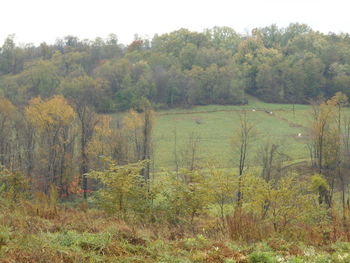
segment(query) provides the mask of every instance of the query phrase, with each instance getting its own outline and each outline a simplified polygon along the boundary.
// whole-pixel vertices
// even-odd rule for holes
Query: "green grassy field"
[[[175,130],[177,138],[177,148],[179,152],[187,147],[189,142],[189,137],[191,133],[200,138],[198,149],[198,158],[200,162],[204,162],[214,160],[222,167],[232,167],[237,156],[232,145],[232,138],[239,129],[239,118],[238,113],[243,110],[246,110],[248,119],[256,126],[258,133],[255,140],[252,144],[251,153],[249,158],[252,164],[258,157],[258,150],[268,141],[275,143],[280,144],[284,151],[294,160],[300,160],[308,157],[307,140],[307,127],[310,120],[311,112],[311,106],[307,105],[295,105],[295,110],[293,114],[293,105],[289,104],[270,104],[259,101],[254,98],[250,97],[248,105],[240,106],[234,106],[230,105],[226,106],[219,105],[199,106],[189,109],[175,109],[157,112],[154,134],[154,164],[156,170],[163,169],[173,169],[175,166],[174,158]],[[298,137],[298,133],[302,133],[302,137]],[[270,110],[272,114],[265,112]]]

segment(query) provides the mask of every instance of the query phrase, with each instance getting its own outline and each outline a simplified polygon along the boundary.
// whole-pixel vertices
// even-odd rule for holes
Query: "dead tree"
[[[253,138],[255,134],[255,127],[247,118],[246,110],[242,112],[244,113],[239,114],[240,124],[239,131],[237,135],[238,136],[235,136],[234,146],[238,149],[239,157],[239,166],[238,164],[239,174],[238,190],[237,197],[237,207],[241,207],[242,203],[242,190],[241,192],[242,184],[242,178],[244,171],[246,167],[247,158],[249,153],[249,148],[251,141]]]

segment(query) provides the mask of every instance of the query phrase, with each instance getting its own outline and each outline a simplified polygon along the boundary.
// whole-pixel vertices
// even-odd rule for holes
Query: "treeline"
[[[116,35],[110,35],[107,39],[81,40],[76,37],[68,36],[51,45],[43,43],[38,46],[28,45],[17,46],[13,36],[8,36],[0,50],[0,93],[17,105],[24,105],[33,97],[49,98],[56,94],[64,94],[89,89],[93,99],[91,103],[100,112],[110,112],[132,108],[141,108],[146,98],[159,108],[213,104],[246,104],[245,93],[251,94],[269,102],[303,103],[318,96],[330,97],[339,90],[349,96],[350,72],[350,38],[348,34],[322,34],[303,24],[291,24],[286,28],[279,28],[275,25],[263,28],[254,29],[250,35],[242,35],[227,27],[215,27],[200,33],[184,29],[161,35],[156,35],[150,40],[137,38],[128,46],[119,45]]]

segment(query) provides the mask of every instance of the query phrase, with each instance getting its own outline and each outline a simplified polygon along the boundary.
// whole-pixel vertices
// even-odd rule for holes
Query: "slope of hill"
[[[271,104],[262,102],[253,97],[249,97],[249,104],[242,106],[221,105],[199,106],[188,109],[176,109],[157,112],[154,134],[154,145],[155,169],[165,168],[172,169],[175,167],[175,143],[177,150],[177,158],[181,159],[185,150],[194,139],[197,141],[196,158],[200,162],[204,162],[212,160],[219,162],[222,167],[230,167],[234,166],[233,161],[237,155],[232,143],[233,137],[239,131],[240,123],[240,119],[239,115],[245,111],[247,115],[247,119],[256,127],[257,132],[253,139],[250,154],[250,161],[254,161],[258,158],[259,150],[262,146],[268,142],[279,144],[285,153],[289,155],[291,159],[296,160],[308,158],[307,138],[308,136],[308,126],[310,121],[311,111],[311,106],[307,105],[294,105],[294,111],[292,104]]]

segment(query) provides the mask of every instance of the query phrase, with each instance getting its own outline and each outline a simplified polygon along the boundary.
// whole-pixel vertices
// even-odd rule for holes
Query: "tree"
[[[3,97],[0,97],[0,165],[10,166],[15,165],[12,160],[11,156],[16,156],[15,149],[13,149],[13,143],[15,138],[14,133],[15,124],[14,120],[16,119],[17,109],[10,101]]]
[[[60,84],[60,78],[58,74],[58,70],[55,64],[48,60],[36,60],[26,65],[24,71],[20,74],[20,78],[19,80],[26,90],[26,94],[27,98],[31,98],[35,97],[40,96],[44,98],[48,98],[55,94],[57,94],[57,90]]]
[[[240,125],[238,133],[234,136],[233,141],[234,150],[239,154],[238,172],[239,180],[238,184],[237,201],[237,207],[241,208],[242,204],[242,177],[246,167],[246,164],[249,153],[249,149],[251,145],[252,139],[254,138],[256,131],[254,124],[247,119],[247,114],[244,110],[239,116],[240,121]]]
[[[128,137],[130,147],[132,147],[132,156],[129,157],[128,161],[134,162],[138,160],[141,160],[142,156],[142,144],[143,138],[142,140],[143,134],[142,135],[143,125],[143,120],[141,114],[138,113],[134,110],[129,110],[128,114],[123,117],[123,126]]]
[[[152,40],[152,49],[158,52],[167,53],[172,55],[178,57],[183,47],[190,43],[194,45],[198,48],[207,46],[209,45],[208,40],[208,36],[202,33],[192,32],[186,29],[182,28],[182,29],[166,34],[160,35],[162,36],[156,35]]]
[[[234,199],[235,195],[235,191],[237,191],[237,182],[236,178],[233,178],[231,174],[224,171],[220,170],[214,166],[210,166],[209,179],[208,177],[209,183],[209,189],[215,203],[219,205],[220,211],[220,216],[222,223],[223,227],[225,227],[225,217],[228,213],[227,210],[226,205],[230,203]]]
[[[325,71],[325,66],[321,60],[312,54],[307,53],[304,58],[303,61],[303,66],[305,74],[304,91],[304,96],[307,98],[314,98],[323,94],[324,94],[325,83],[325,79],[323,75],[324,69]]]
[[[330,188],[327,181],[323,176],[318,174],[314,174],[311,178],[311,189],[313,192],[318,194],[318,201],[321,206],[323,203],[328,204],[330,203],[330,197],[329,192]]]
[[[332,99],[336,101],[336,105],[338,109],[338,115],[337,119],[338,125],[337,136],[339,141],[340,149],[338,153],[337,159],[337,163],[338,177],[340,181],[342,194],[342,198],[343,216],[344,222],[346,219],[346,211],[345,194],[346,188],[345,175],[343,171],[342,173],[342,169],[344,166],[344,162],[346,162],[346,157],[347,157],[345,148],[346,142],[346,136],[343,132],[342,127],[342,119],[343,121],[342,112],[342,108],[348,105],[348,97],[344,94],[340,92],[337,92]],[[346,123],[344,126],[345,130],[346,128]],[[345,143],[345,145],[342,144]]]
[[[283,58],[282,53],[275,49],[264,49],[259,52],[257,59],[258,61],[258,71],[256,77],[256,93],[262,98],[267,101],[271,101],[272,102],[277,101],[281,101],[285,100],[285,92],[284,87],[282,84],[282,71],[280,68],[280,64]]]
[[[80,127],[80,156],[81,160],[80,167],[80,172],[82,183],[83,193],[84,199],[87,199],[88,184],[88,180],[85,174],[89,171],[88,144],[91,139],[93,135],[94,129],[98,121],[98,117],[95,111],[95,107],[96,99],[98,96],[98,88],[99,90],[98,82],[86,75],[81,76],[63,81],[61,85],[61,90],[64,95],[70,100],[74,107],[79,121]]]
[[[227,50],[228,50],[233,54],[237,51],[238,47],[239,44],[241,40],[241,36],[233,29],[228,27],[213,27],[213,28],[206,30],[206,34],[207,34],[212,44],[216,49],[221,48]]]
[[[327,213],[327,209],[317,205],[318,201],[318,196],[312,192],[311,193],[313,183],[310,180],[306,181],[299,178],[294,174],[289,174],[278,180],[273,180],[267,183],[263,178],[249,175],[246,179],[244,187],[246,195],[245,202],[245,209],[260,216],[264,220],[271,224],[275,232],[280,233],[285,233],[289,231],[293,236],[293,229],[297,230],[300,224],[316,225],[326,219]]]
[[[312,112],[313,122],[311,128],[312,141],[311,150],[311,158],[313,161],[314,166],[316,166],[321,175],[323,171],[324,158],[324,154],[325,140],[327,135],[327,131],[329,130],[331,122],[335,116],[335,104],[331,101],[322,101],[320,102],[314,102],[313,105],[313,114]]]
[[[313,105],[313,122],[311,128],[311,132],[312,140],[310,149],[311,157],[313,164],[317,169],[319,174],[324,174],[326,177],[330,186],[329,200],[331,202],[335,183],[336,177],[343,181],[341,170],[342,156],[341,133],[342,135],[341,124],[341,109],[343,105],[346,105],[347,101],[347,97],[340,93],[338,93],[330,99]],[[345,204],[345,195],[343,195],[343,204]],[[330,207],[331,203],[327,203]],[[344,181],[342,185],[344,186]]]
[[[190,170],[188,171],[193,171],[197,169],[198,169],[199,163],[198,165],[199,157],[200,144],[201,140],[200,135],[195,133],[196,132],[191,132],[188,136],[187,142],[180,151],[181,158],[181,162],[183,166],[183,168]]]
[[[12,172],[0,165],[0,194],[7,199],[13,202],[18,202],[20,198],[23,198],[27,192],[29,188],[27,179],[19,172]]]
[[[277,179],[282,176],[282,172],[283,162],[289,159],[289,157],[281,151],[280,146],[281,145],[269,142],[266,142],[261,148],[258,152],[257,156],[260,163],[262,167],[261,176],[267,182],[271,182],[269,181]]]
[[[260,50],[264,48],[262,40],[257,36],[253,36],[245,39],[239,44],[237,53],[235,55],[235,60],[240,66],[243,73],[244,77],[245,84],[244,84],[246,92],[252,94],[256,94],[257,87],[256,82],[256,78],[258,71],[258,66],[257,57]]]
[[[16,46],[14,39],[16,37],[13,35],[9,35],[5,40],[0,50],[0,75],[9,74],[16,74],[23,70],[23,53],[24,53],[22,49]]]
[[[47,192],[51,184],[58,185],[63,192],[66,183],[64,176],[69,168],[69,162],[73,162],[72,158],[72,154],[74,143],[73,124],[75,117],[75,113],[73,109],[68,103],[63,96],[58,95],[49,100],[44,101],[40,98],[33,98],[25,110],[25,116],[27,120],[35,129],[36,136],[41,139],[37,141],[40,143],[39,159],[45,166],[37,168],[42,169],[40,174],[44,174],[42,189]]]
[[[266,48],[280,48],[281,44],[284,44],[282,43],[283,35],[283,30],[277,27],[277,25],[273,24],[270,26],[269,26],[262,28],[256,29],[254,30],[254,34],[257,34],[262,40]]]
[[[88,173],[88,177],[99,180],[103,187],[98,190],[94,197],[96,203],[107,212],[112,214],[116,213],[123,217],[127,216],[127,212],[133,211],[135,203],[139,197],[140,192],[144,192],[143,183],[143,178],[140,174],[145,162],[143,161],[122,166],[117,164],[109,158],[105,158],[104,161],[106,163],[105,168],[101,171],[93,170]]]
[[[183,70],[190,70],[192,67],[195,61],[197,53],[197,48],[194,44],[190,43],[189,43],[184,47],[182,48],[180,53],[179,57],[182,67]]]
[[[142,171],[142,174],[144,178],[145,182],[148,182],[150,178],[150,164],[152,152],[152,131],[154,119],[154,114],[148,102],[147,104],[147,101],[144,109],[143,140],[143,150],[141,160],[146,161],[147,161],[145,166]]]
[[[176,224],[182,221],[181,219],[189,223],[192,228],[194,227],[194,219],[202,213],[207,208],[211,201],[211,198],[209,185],[205,175],[198,170],[190,171],[186,169],[182,169],[178,175],[173,174],[169,174],[163,185],[163,189],[162,193],[165,199],[165,203],[168,213],[169,221]]]
[[[233,57],[231,53],[228,51],[224,49],[220,48],[221,49],[209,48],[201,48],[194,54],[195,56],[193,59],[192,63],[201,67],[206,68],[214,64],[218,66],[219,67],[224,67],[230,65],[232,62]]]

